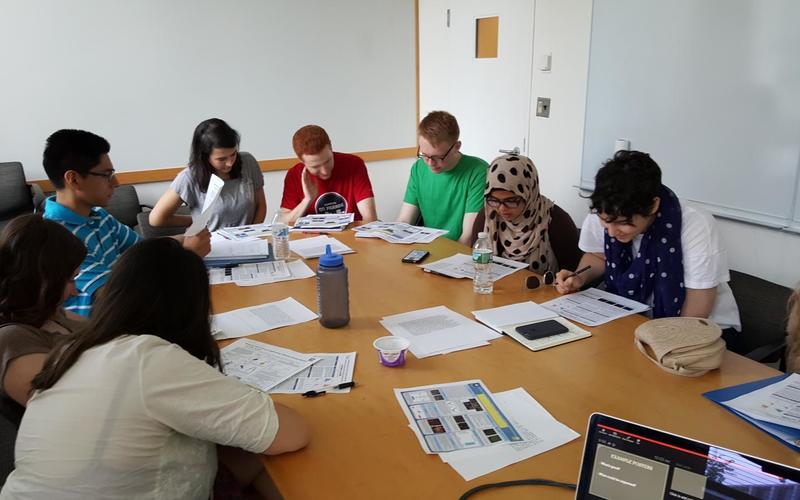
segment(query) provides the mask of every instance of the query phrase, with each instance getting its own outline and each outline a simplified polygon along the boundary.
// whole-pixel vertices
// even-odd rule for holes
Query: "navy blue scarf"
[[[682,217],[680,203],[673,191],[662,184],[659,192],[660,204],[654,221],[643,234],[638,253],[634,257],[632,242],[622,243],[611,237],[605,232],[605,283],[609,292],[646,304],[652,293],[654,299],[653,310],[653,318],[680,316],[685,296],[681,240]]]

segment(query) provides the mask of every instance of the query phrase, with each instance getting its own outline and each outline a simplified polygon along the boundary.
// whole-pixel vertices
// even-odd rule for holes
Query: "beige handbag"
[[[663,369],[671,373],[686,376],[699,376],[721,365],[726,346],[725,342],[721,339],[721,328],[712,321],[702,318],[677,317],[656,319],[644,323],[635,330],[635,344],[642,353]]]

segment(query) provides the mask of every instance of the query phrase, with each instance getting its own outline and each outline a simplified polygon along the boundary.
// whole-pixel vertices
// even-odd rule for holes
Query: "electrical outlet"
[[[548,118],[550,114],[551,99],[547,98],[539,97],[537,99],[536,116]]]

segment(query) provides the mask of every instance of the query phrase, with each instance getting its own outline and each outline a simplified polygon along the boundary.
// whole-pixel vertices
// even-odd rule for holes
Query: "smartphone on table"
[[[414,250],[402,258],[402,262],[407,263],[414,263],[414,264],[422,262],[422,261],[429,256],[429,252],[424,250]]]
[[[525,325],[521,325],[515,328],[515,330],[528,340],[534,340],[548,337],[568,332],[570,330],[560,322],[553,320],[547,320]]]

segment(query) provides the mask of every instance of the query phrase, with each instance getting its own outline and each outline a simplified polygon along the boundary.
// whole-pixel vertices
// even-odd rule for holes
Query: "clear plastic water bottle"
[[[336,328],[341,327],[349,323],[349,305],[348,270],[344,265],[342,256],[332,253],[331,246],[326,244],[326,253],[320,257],[317,275],[317,281],[319,320],[323,327]]]
[[[477,240],[473,247],[472,255],[475,273],[473,284],[474,292],[480,294],[491,294],[493,291],[493,284],[490,271],[493,251],[491,243],[486,232],[480,232]]]
[[[275,260],[284,260],[288,259],[290,254],[289,239],[289,227],[283,223],[273,223],[271,227],[273,251]]]

